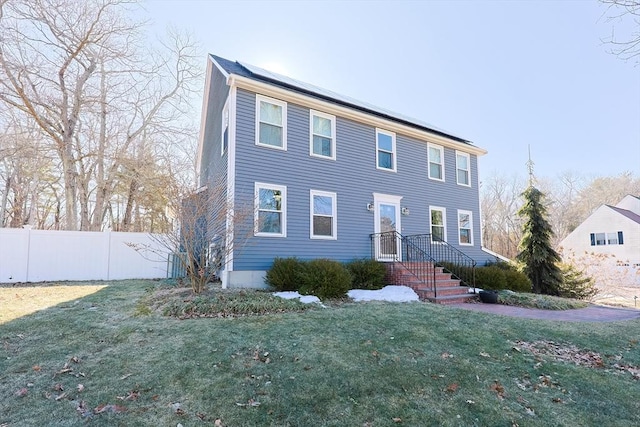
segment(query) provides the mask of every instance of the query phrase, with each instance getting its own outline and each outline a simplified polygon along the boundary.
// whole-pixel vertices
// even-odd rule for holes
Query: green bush
[[[370,259],[357,259],[345,264],[352,277],[351,289],[359,289],[376,290],[385,287],[384,278],[386,271],[384,264],[378,261]]]
[[[532,287],[530,279],[522,272],[519,271],[514,268],[510,269],[512,268],[503,270],[505,277],[506,281],[506,285],[505,289],[511,290],[517,292],[532,292]]]
[[[507,284],[506,278],[504,270],[496,266],[485,266],[483,267],[476,267],[475,272],[476,286],[483,289],[500,290],[506,288]]]
[[[301,294],[309,294],[317,296],[321,299],[338,298],[345,296],[351,285],[351,275],[344,265],[337,261],[326,259],[316,259],[307,262],[300,274],[300,286],[298,290]]]
[[[597,294],[598,291],[593,278],[585,275],[582,271],[578,270],[571,264],[560,264],[560,268],[563,280],[559,288],[559,296],[567,298],[586,300],[590,299]]]
[[[288,258],[275,258],[272,267],[266,272],[265,282],[277,291],[297,291],[300,286],[300,276],[305,267],[304,262],[294,257]]]

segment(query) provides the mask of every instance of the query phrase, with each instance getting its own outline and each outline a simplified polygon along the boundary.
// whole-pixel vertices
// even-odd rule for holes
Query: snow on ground
[[[419,301],[419,297],[411,288],[404,286],[394,286],[390,285],[378,290],[363,290],[357,289],[348,291],[348,296],[357,302],[364,301],[377,301],[404,302]],[[320,301],[316,296],[308,295],[301,295],[297,292],[277,292],[272,294],[281,298],[290,299],[299,298],[302,303],[320,303]]]
[[[288,291],[286,292],[276,292],[272,295],[279,297],[286,299],[293,299],[298,298],[303,303],[320,303],[320,299],[318,297],[311,295],[300,295],[298,292]]]
[[[364,301],[375,301],[404,302],[419,301],[419,297],[411,288],[404,286],[389,285],[379,290],[364,290],[356,289],[348,291],[348,296],[357,302]]]

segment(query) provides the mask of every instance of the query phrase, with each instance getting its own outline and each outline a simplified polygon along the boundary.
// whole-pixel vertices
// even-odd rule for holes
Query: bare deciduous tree
[[[119,190],[126,201],[121,229],[130,230],[137,213],[145,209],[138,202],[154,200],[146,196],[141,182],[155,174],[160,160],[171,156],[161,152],[171,138],[187,143],[195,150],[194,141],[186,141],[183,135],[191,135],[194,122],[188,122],[189,98],[200,78],[193,41],[188,36],[174,32],[160,48],[144,45],[141,35],[141,24],[128,18],[129,9],[135,3],[124,0],[92,0],[84,2],[69,0],[0,0],[0,102],[22,113],[37,124],[53,147],[62,167],[65,229],[98,230],[103,227],[114,193]]]
[[[613,24],[611,37],[604,41],[612,46],[611,52],[624,60],[634,60],[636,65],[640,64],[640,0],[599,0],[608,7],[605,13],[606,20]]]

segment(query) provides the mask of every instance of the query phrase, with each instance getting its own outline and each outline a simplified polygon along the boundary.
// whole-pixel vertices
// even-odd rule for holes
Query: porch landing
[[[441,304],[456,304],[463,303],[475,298],[477,295],[468,293],[468,288],[460,285],[460,280],[453,278],[450,273],[444,272],[442,267],[436,267],[431,263],[425,262],[413,269],[419,273],[411,272],[406,266],[399,262],[393,262],[389,263],[385,263],[387,271],[385,278],[386,283],[394,285],[407,286],[414,290],[421,300]]]

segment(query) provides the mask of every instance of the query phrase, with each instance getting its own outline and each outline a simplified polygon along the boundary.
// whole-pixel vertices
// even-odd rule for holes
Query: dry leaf
[[[457,383],[453,383],[449,385],[448,385],[445,390],[448,392],[455,392],[459,387]]]
[[[41,367],[38,365],[36,365],[32,367],[33,371],[39,372],[40,370],[41,372]]]
[[[392,421],[396,423],[402,423],[402,419],[399,417],[395,417],[391,419],[393,420]]]
[[[495,392],[500,400],[504,399],[505,391],[504,387],[497,381],[496,381],[491,385],[490,389]]]
[[[28,389],[25,387],[26,388],[22,388],[16,391],[15,394],[18,397],[25,397],[28,393]]]
[[[488,354],[489,353],[483,352],[478,353],[480,354],[480,356],[487,358],[488,358],[492,357]]]
[[[217,427],[223,427],[223,423],[222,423],[221,419],[216,419],[214,422],[214,426]]]
[[[58,401],[66,397],[67,395],[67,393],[66,392],[61,394],[56,397],[55,398],[56,401]]]
[[[80,392],[84,391],[84,385],[82,384],[78,384],[77,387],[76,386],[78,392]]]

